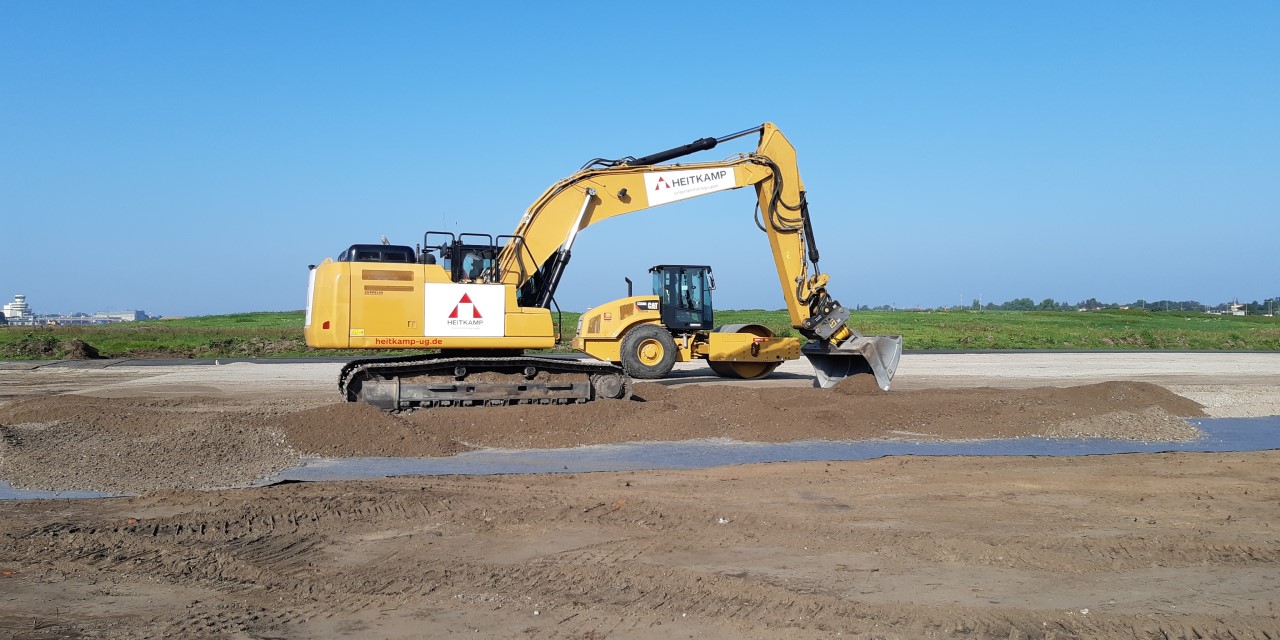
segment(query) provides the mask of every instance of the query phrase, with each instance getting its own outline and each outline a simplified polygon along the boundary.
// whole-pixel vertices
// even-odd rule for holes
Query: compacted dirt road
[[[137,494],[123,499],[0,501],[0,637],[419,638],[451,634],[498,638],[905,638],[932,637],[989,638],[1280,638],[1280,453],[1158,454],[1065,458],[886,458],[872,461],[766,464],[683,471],[409,478],[237,488],[311,455],[446,455],[482,447],[521,448],[714,437],[754,441],[885,438],[935,440],[1017,436],[1194,440],[1199,434],[1182,417],[1280,415],[1280,356],[1269,354],[1011,354],[1007,356],[908,355],[888,395],[854,379],[829,392],[807,389],[804,368],[788,367],[774,380],[748,385],[714,383],[693,367],[661,385],[641,386],[642,403],[456,410],[393,416],[333,402],[334,364],[0,370],[0,479],[26,488],[99,490]]]

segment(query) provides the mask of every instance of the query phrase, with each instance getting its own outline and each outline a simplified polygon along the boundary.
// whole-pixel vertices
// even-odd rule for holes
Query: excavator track
[[[550,356],[415,356],[356,360],[345,365],[340,374],[339,388],[348,402],[364,402],[388,411],[409,410],[419,408],[461,406],[497,406],[513,404],[578,404],[600,399],[630,399],[633,383],[620,366],[605,362]]]

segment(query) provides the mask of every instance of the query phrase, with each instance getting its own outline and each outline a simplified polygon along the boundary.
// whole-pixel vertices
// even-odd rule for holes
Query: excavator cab
[[[653,294],[659,297],[661,304],[661,322],[669,329],[677,333],[689,331],[708,330],[715,326],[711,294],[714,284],[711,267],[703,265],[657,265],[649,270],[653,278]]]
[[[463,233],[457,236],[449,232],[428,231],[424,236],[424,260],[430,264],[440,264],[454,283],[490,283],[499,281],[497,262],[502,245],[494,243],[493,235],[481,233]],[[446,242],[433,243],[433,236],[437,239],[449,238]],[[500,241],[507,236],[498,236]]]

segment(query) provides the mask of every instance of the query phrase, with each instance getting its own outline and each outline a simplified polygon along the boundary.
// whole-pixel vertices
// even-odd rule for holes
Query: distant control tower
[[[12,303],[4,304],[3,309],[4,316],[10,324],[29,324],[34,322],[34,315],[26,302],[26,296],[22,294],[16,294]]]

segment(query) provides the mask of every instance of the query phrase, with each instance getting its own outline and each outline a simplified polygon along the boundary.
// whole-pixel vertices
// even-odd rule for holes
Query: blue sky
[[[600,3],[573,6],[548,3],[0,2],[0,299],[23,292],[38,313],[141,308],[168,316],[302,308],[307,266],[356,242],[418,243],[426,229],[508,233],[541,191],[591,158],[644,154],[773,120],[795,144],[832,293],[846,304],[928,306],[1013,299],[1263,299],[1280,293],[1280,4],[1272,2]],[[764,238],[751,223],[753,195],[740,190],[669,205],[591,227],[581,234],[558,298],[565,309],[581,309],[624,294],[623,276],[642,282],[652,263],[714,264],[722,308],[780,308],[783,303]],[[745,139],[704,154],[712,160],[754,147]]]

